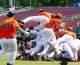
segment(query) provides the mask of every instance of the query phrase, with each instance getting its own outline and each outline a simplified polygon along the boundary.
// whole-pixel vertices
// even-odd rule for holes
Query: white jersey
[[[76,50],[80,50],[79,48],[80,46],[80,40],[79,39],[75,39],[74,41],[73,39],[73,43],[76,48]]]
[[[24,23],[29,22],[31,20],[36,21],[34,22],[39,22],[44,24],[49,22],[49,19],[47,17],[43,16],[30,16],[22,20]]]
[[[56,37],[54,32],[53,29],[47,28],[42,29],[44,30],[39,31],[37,39],[37,42],[41,41],[42,44],[47,44],[49,40],[54,41],[56,40]],[[43,43],[42,41],[44,41],[47,43]]]
[[[28,17],[22,20],[22,22],[26,23],[27,22],[31,22],[29,21],[34,22],[39,22],[40,23],[37,27],[33,28],[36,30],[40,30],[49,22],[49,18],[48,18],[44,16],[31,16],[29,17]]]

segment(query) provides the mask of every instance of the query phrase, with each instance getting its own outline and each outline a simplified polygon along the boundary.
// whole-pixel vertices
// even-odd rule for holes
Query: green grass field
[[[35,61],[23,60],[16,60],[14,65],[59,65],[59,61],[53,61],[55,62],[51,61]],[[6,65],[8,59],[8,55],[5,55],[5,57],[4,55],[0,61],[0,65]],[[80,62],[69,62],[68,65],[80,65]]]

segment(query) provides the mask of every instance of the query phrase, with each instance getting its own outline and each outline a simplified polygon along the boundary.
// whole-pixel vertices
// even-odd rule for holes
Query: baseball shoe
[[[12,65],[14,64],[7,63],[7,65]]]

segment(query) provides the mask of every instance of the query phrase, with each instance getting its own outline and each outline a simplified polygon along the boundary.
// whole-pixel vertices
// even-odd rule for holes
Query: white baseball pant
[[[49,40],[54,41],[56,40],[56,37],[54,33],[53,29],[48,28],[44,28],[44,29],[40,31],[36,40],[37,45],[35,49],[34,48],[33,52],[37,52],[40,48],[42,46],[44,46],[44,48],[42,52],[41,51],[41,55],[46,53],[49,47],[47,43],[49,42],[47,41],[51,41]],[[32,53],[31,54],[32,56]]]
[[[3,38],[4,39],[0,39],[1,48],[2,48],[0,51],[0,57],[4,54],[8,52],[10,52],[8,63],[13,64],[15,60],[17,48],[17,43],[16,38],[11,39],[7,39]]]

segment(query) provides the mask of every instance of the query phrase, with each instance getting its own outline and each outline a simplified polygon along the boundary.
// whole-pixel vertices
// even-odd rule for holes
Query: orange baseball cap
[[[57,15],[55,14],[53,14],[52,13],[51,18],[53,18]]]

